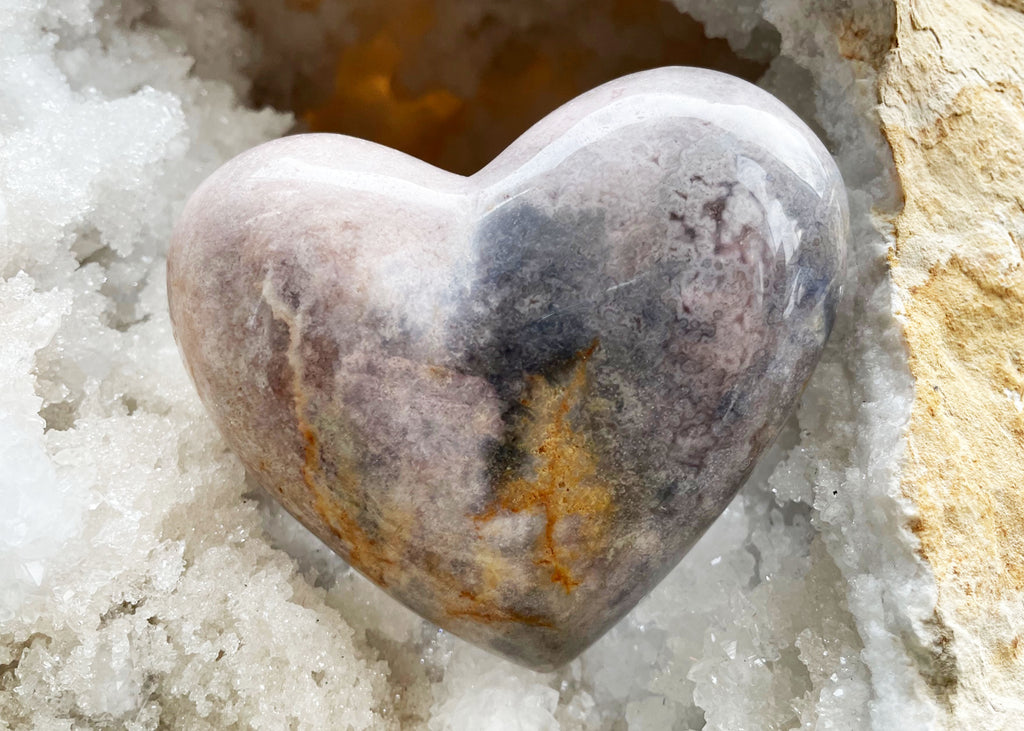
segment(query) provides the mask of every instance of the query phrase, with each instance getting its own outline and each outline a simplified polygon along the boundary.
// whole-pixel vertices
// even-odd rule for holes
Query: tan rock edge
[[[880,76],[881,119],[905,196],[905,206],[894,222],[894,244],[890,253],[897,311],[904,323],[911,372],[916,381],[916,395],[908,435],[902,486],[918,513],[910,526],[920,541],[920,554],[933,570],[938,587],[931,687],[948,711],[947,723],[956,728],[1007,728],[1020,721],[1024,701],[1024,260],[1024,4],[975,0],[895,0],[897,19],[893,46]]]

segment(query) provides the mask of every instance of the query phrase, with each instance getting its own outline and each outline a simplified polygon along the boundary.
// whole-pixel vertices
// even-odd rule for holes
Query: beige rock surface
[[[881,118],[905,196],[905,206],[894,222],[895,236],[890,258],[898,312],[904,323],[911,372],[916,382],[916,397],[908,433],[902,489],[918,510],[911,527],[920,541],[920,554],[933,570],[938,587],[929,683],[954,728],[1016,728],[1024,708],[1024,395],[1024,16],[1024,5],[1016,0],[896,0],[897,17],[894,44],[880,78]]]

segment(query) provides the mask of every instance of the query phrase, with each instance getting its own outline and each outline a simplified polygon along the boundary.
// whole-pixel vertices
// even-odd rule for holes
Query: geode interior
[[[673,567],[727,504],[793,408],[828,335],[841,291],[847,221],[844,185],[832,159],[810,130],[780,102],[746,82],[708,70],[665,68],[624,77],[579,97],[541,121],[477,175],[460,177],[370,142],[334,135],[300,135],[259,146],[221,167],[191,198],[175,231],[168,263],[169,297],[176,337],[201,397],[230,444],[259,482],[328,545],[398,600],[461,637],[536,669],[554,668],[577,655],[627,612]]]

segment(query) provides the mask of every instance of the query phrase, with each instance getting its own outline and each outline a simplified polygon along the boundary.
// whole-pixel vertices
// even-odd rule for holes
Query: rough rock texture
[[[905,327],[910,368],[917,385],[901,485],[917,511],[912,527],[920,542],[920,554],[934,573],[939,593],[928,645],[930,686],[948,715],[945,724],[957,728],[1015,728],[1024,713],[1024,277],[1024,14],[1020,2],[898,1],[895,47],[880,84],[882,120],[905,194],[905,207],[895,221],[892,274]]]
[[[535,668],[553,669],[577,655],[634,606],[676,563],[723,510],[790,414],[832,327],[841,290],[848,228],[845,187],[829,154],[802,121],[763,91],[738,79],[699,69],[665,68],[610,82],[552,113],[477,175],[465,179],[354,138],[308,134],[265,145],[233,160],[203,184],[184,210],[168,257],[168,288],[176,334],[201,395],[231,445],[266,489],[356,568],[420,614],[465,638]]]

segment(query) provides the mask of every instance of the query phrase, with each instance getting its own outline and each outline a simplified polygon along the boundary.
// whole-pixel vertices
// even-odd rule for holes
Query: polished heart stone
[[[296,135],[258,147],[229,162],[206,181],[187,204],[173,238],[168,265],[170,309],[178,342],[203,402],[252,475],[325,543],[398,600],[465,639],[532,667],[548,670],[574,657],[628,611],[675,565],[730,500],[791,411],[828,335],[839,298],[845,253],[845,191],[833,160],[807,127],[776,99],[743,81],[710,71],[668,67],[625,77],[583,95],[544,119],[483,170],[467,179],[369,142],[333,135]]]

